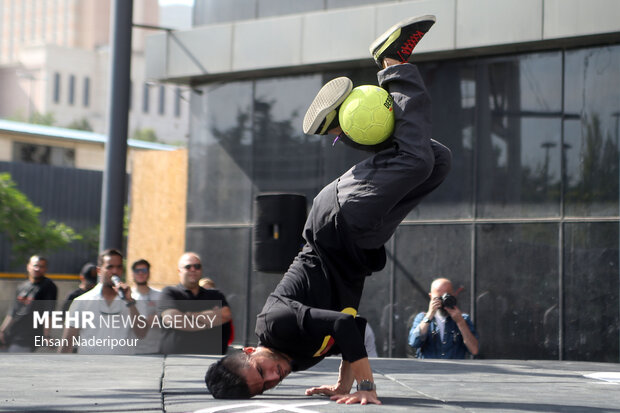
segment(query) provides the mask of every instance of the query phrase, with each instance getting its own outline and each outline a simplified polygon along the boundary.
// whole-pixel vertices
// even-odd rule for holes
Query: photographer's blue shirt
[[[447,317],[444,329],[444,336],[442,341],[439,327],[435,319],[431,320],[428,331],[426,335],[421,335],[419,327],[427,313],[421,312],[416,317],[409,333],[408,343],[412,347],[417,349],[417,358],[424,358],[447,359],[464,359],[469,352],[463,341],[462,335],[456,323],[449,317]],[[468,314],[462,314],[470,330],[478,340],[478,334]]]

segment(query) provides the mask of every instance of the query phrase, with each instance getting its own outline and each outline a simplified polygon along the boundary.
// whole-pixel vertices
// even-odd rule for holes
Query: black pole
[[[132,44],[132,18],[133,0],[113,0],[110,28],[111,47],[108,113],[108,138],[105,151],[105,168],[103,178],[100,237],[100,251],[109,248],[123,248],[123,221],[125,200],[128,121],[130,82],[130,68]]]

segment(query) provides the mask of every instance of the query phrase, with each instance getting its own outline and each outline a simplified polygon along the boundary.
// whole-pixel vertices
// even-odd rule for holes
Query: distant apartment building
[[[53,117],[55,127],[83,127],[87,125],[96,133],[106,133],[110,57],[109,48],[111,0],[0,0],[0,119],[28,120],[38,115]],[[152,129],[159,141],[169,143],[185,143],[187,134],[189,110],[187,99],[189,92],[180,86],[146,83],[144,73],[144,39],[150,30],[135,28],[132,34],[131,106],[129,120],[129,139],[139,130]],[[158,26],[160,13],[157,0],[134,0],[133,22]]]

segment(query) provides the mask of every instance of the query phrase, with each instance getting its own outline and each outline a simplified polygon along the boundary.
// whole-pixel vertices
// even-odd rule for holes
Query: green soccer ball
[[[339,112],[339,122],[343,131],[350,139],[359,144],[364,145],[376,145],[386,140],[393,133],[394,125],[393,98],[386,90],[380,87],[371,85],[365,85],[354,88],[341,105]]]

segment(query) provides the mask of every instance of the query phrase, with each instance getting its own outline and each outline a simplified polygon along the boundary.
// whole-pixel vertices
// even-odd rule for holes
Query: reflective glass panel
[[[472,206],[473,192],[472,188],[473,160],[473,133],[475,93],[472,80],[473,72],[471,68],[462,62],[443,62],[423,64],[419,65],[424,80],[433,102],[433,138],[448,147],[452,152],[452,166],[449,174],[441,185],[433,192],[413,211],[409,214],[408,219],[467,218],[472,216]]]
[[[458,305],[462,312],[471,314],[471,295],[473,294],[471,282],[471,225],[407,225],[399,227],[395,235],[396,249],[394,262],[395,286],[395,314],[394,318],[395,330],[395,357],[413,356],[415,352],[406,342],[414,319],[417,314],[428,310],[430,285],[435,278],[445,277],[452,281],[455,291],[461,287],[463,288],[457,297]]]
[[[619,328],[620,324],[618,246],[619,237],[618,223],[565,223],[564,249],[565,253],[564,262],[565,273],[564,280],[564,310],[564,358],[568,360],[576,360],[610,362],[618,362],[619,348]]]
[[[309,104],[307,99],[313,99],[320,87],[317,83],[317,77],[313,75],[260,80],[256,81],[253,105],[253,148],[254,182],[259,192],[285,191],[301,193],[311,200],[322,187],[320,180],[323,160],[320,136],[303,134],[302,128],[303,118]]]
[[[481,224],[476,227],[476,323],[481,338],[480,358],[558,359],[558,316],[558,224]]]
[[[560,165],[561,139],[561,56],[559,52],[492,59],[481,62],[475,66],[476,114],[475,134],[477,141],[478,172],[477,177],[477,215],[481,217],[525,217],[558,216],[560,212],[560,201],[559,184],[561,177]]]
[[[620,46],[572,50],[566,53],[566,79],[565,83],[567,119],[565,123],[565,155],[567,181],[565,185],[565,214],[577,216],[618,216],[619,178],[619,142],[620,96],[618,92],[620,83]]]
[[[192,106],[191,122],[192,136],[188,146],[189,164],[187,219],[188,223],[219,222],[249,222],[251,218],[252,192],[252,161],[251,108],[252,84],[248,82],[236,82],[218,86],[203,87],[201,96],[194,96]]]
[[[247,296],[246,275],[250,267],[249,259],[251,228],[236,228],[232,229],[220,228],[187,228],[186,235],[186,250],[198,253],[201,257],[203,277],[209,277],[215,282],[216,288],[224,294],[230,306],[233,316],[235,331],[235,343],[244,344],[246,340],[244,328],[246,315]],[[252,329],[251,336],[255,336]]]

